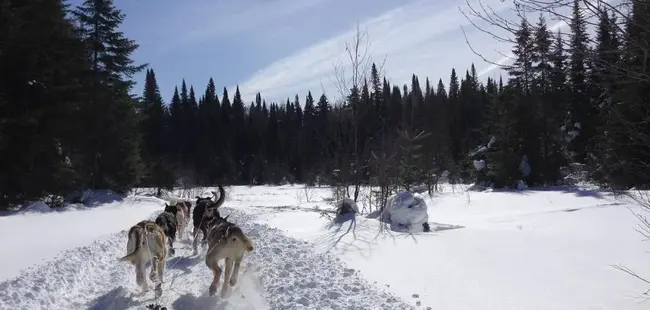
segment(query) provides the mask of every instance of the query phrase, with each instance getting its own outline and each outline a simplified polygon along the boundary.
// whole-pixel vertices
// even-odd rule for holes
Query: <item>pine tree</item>
[[[533,45],[532,32],[527,21],[523,18],[518,29],[515,34],[516,38],[516,44],[512,51],[516,58],[516,59],[511,67],[508,71],[512,78],[513,83],[526,95],[530,94],[531,88],[533,81]]]
[[[143,144],[141,156],[146,167],[145,177],[141,184],[155,187],[169,189],[173,188],[175,179],[174,172],[174,168],[171,159],[167,156],[171,150],[168,149],[166,141],[168,132],[166,125],[169,118],[168,112],[163,102],[153,69],[148,69],[146,74],[144,90],[141,106],[140,117],[141,126],[142,130]]]
[[[569,79],[571,87],[571,103],[569,107],[570,115],[570,121],[567,127],[570,140],[569,149],[571,156],[574,161],[583,162],[587,159],[587,154],[589,147],[590,141],[594,134],[594,126],[595,116],[589,98],[590,87],[588,79],[587,64],[588,56],[589,52],[587,43],[588,37],[586,30],[586,22],[580,7],[580,0],[574,0],[572,16],[570,24],[571,32],[569,66]]]
[[[81,183],[79,172],[81,152],[76,138],[84,133],[79,125],[79,106],[86,100],[84,88],[88,71],[87,53],[72,24],[65,16],[65,8],[61,1],[3,1],[0,5],[0,35],[2,42],[0,46],[0,85],[0,155],[7,164],[0,166],[0,210],[28,200],[37,200],[51,194],[60,197]]]
[[[122,192],[137,184],[142,174],[142,167],[139,149],[140,141],[136,111],[137,102],[129,93],[134,83],[132,76],[143,69],[145,65],[134,65],[130,55],[139,47],[134,41],[127,38],[118,29],[124,18],[120,10],[115,7],[112,0],[86,0],[73,13],[78,19],[81,29],[81,35],[90,51],[92,81],[89,89],[90,95],[89,103],[84,106],[86,127],[85,132],[85,147],[88,153],[85,165],[92,188],[107,188]]]
[[[558,117],[564,114],[557,111],[562,111],[566,108],[555,99],[556,94],[553,88],[553,79],[554,75],[552,48],[552,34],[548,31],[544,17],[540,16],[533,35],[533,51],[532,56],[533,64],[533,82],[532,101],[536,107],[536,113],[533,117],[535,128],[531,128],[530,136],[538,139],[535,153],[530,154],[529,157],[535,166],[532,178],[528,180],[541,185],[554,184],[559,180],[560,169],[564,163],[562,134],[560,130],[562,123]],[[559,70],[558,74],[564,78],[564,73]],[[560,40],[560,49],[558,53],[562,53]]]

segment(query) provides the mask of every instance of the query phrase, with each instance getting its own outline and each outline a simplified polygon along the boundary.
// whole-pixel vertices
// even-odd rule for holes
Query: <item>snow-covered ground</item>
[[[313,190],[311,203],[304,202],[304,191],[299,188],[256,188],[249,190],[235,191],[232,200],[240,200],[240,205],[264,205],[265,200],[274,200],[270,207],[248,208],[249,212],[258,214],[257,221],[283,230],[288,235],[310,242],[317,251],[335,254],[351,268],[359,270],[364,277],[383,286],[405,300],[420,301],[423,308],[442,309],[525,309],[529,310],[542,309],[645,309],[649,306],[644,293],[650,286],[612,267],[620,264],[650,278],[649,252],[650,246],[637,231],[639,221],[631,211],[640,212],[639,206],[616,199],[609,193],[587,188],[562,188],[513,192],[466,192],[458,188],[454,191],[447,185],[442,193],[427,199],[429,221],[434,232],[413,234],[389,232],[380,233],[380,224],[376,220],[358,216],[355,220],[333,225],[318,212],[310,212],[316,208],[325,209],[329,207],[321,198],[329,196],[328,190]],[[275,202],[285,200],[285,206]]]
[[[361,278],[356,270],[347,267],[335,256],[314,251],[309,243],[284,235],[281,231],[255,222],[252,215],[225,206],[221,212],[239,225],[254,242],[255,250],[244,259],[238,283],[227,300],[206,295],[213,273],[205,266],[203,253],[192,257],[189,240],[181,240],[174,246],[178,249],[175,257],[168,259],[161,298],[154,300],[152,292],[140,294],[135,283],[134,269],[130,264],[117,262],[118,258],[126,254],[127,228],[145,218],[153,219],[163,208],[164,200],[142,196],[132,196],[119,203],[109,203],[89,209],[54,212],[33,212],[19,213],[1,218],[5,255],[0,256],[2,280],[0,284],[0,309],[143,309],[147,304],[157,303],[172,309],[232,309],[236,310],[279,309],[415,309],[410,305]]]
[[[192,257],[188,239],[177,242],[177,256],[168,259],[162,298],[154,301],[153,293],[139,294],[135,282],[134,267],[116,260],[126,253],[126,229],[143,219],[155,217],[162,209],[163,200],[138,195],[88,208],[56,212],[27,212],[0,217],[0,245],[3,250],[0,261],[0,309],[142,309],[146,304],[157,303],[172,309],[428,309],[571,309],[647,309],[643,297],[648,285],[616,269],[612,265],[622,265],[650,278],[649,246],[635,229],[640,222],[631,211],[640,211],[638,206],[615,199],[607,193],[591,189],[562,188],[516,192],[470,192],[445,186],[443,192],[431,198],[425,195],[431,232],[411,234],[385,231],[377,220],[361,216],[334,224],[328,217],[333,207],[330,190],[325,188],[306,191],[300,186],[231,187],[222,213],[241,226],[254,242],[255,250],[244,259],[239,282],[228,300],[206,296],[212,274],[203,261],[203,253]]]

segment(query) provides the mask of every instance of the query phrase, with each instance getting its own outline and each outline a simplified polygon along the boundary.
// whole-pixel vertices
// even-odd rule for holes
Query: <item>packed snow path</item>
[[[16,278],[0,283],[0,309],[143,309],[147,304],[158,303],[170,309],[385,309],[414,309],[414,307],[385,292],[361,278],[355,270],[346,268],[340,260],[328,254],[315,253],[309,243],[285,236],[279,230],[253,222],[253,216],[228,208],[223,208],[223,216],[230,214],[229,219],[241,226],[254,243],[255,251],[245,257],[240,274],[240,280],[226,301],[216,296],[206,296],[212,274],[204,263],[204,252],[197,256],[192,256],[188,240],[176,243],[177,255],[168,259],[162,297],[155,301],[152,292],[141,295],[135,283],[134,269],[130,264],[117,262],[118,258],[125,254],[127,235],[125,230],[97,240],[89,245],[64,251],[55,259],[24,272]]]

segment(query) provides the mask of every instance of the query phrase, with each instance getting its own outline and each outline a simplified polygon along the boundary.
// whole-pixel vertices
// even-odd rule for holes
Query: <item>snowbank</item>
[[[31,203],[27,206],[19,210],[22,212],[27,213],[44,213],[51,212],[52,210],[47,204],[42,201],[38,201]]]
[[[421,195],[408,192],[401,192],[388,197],[382,216],[382,221],[389,224],[391,230],[402,232],[422,232],[424,229],[424,224],[428,222],[428,218],[427,205]]]
[[[151,197],[130,197],[122,201],[100,205],[92,208],[85,207],[78,210],[72,210],[68,207],[49,212],[20,212],[3,218],[0,227],[0,245],[3,253],[0,257],[0,263],[3,267],[0,272],[0,281],[19,275],[21,271],[35,264],[52,259],[63,250],[84,245],[104,236],[130,227],[156,210],[163,211],[161,200]],[[34,209],[50,209],[44,203],[34,204]]]

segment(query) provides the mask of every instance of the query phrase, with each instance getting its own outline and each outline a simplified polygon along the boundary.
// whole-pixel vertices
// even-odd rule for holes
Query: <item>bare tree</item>
[[[354,186],[353,201],[358,201],[360,187],[364,178],[363,173],[368,167],[369,147],[371,140],[362,138],[360,127],[367,112],[365,108],[360,106],[359,98],[362,86],[368,79],[373,63],[371,55],[371,44],[366,30],[361,30],[357,23],[355,34],[351,41],[344,43],[349,65],[345,66],[340,60],[334,64],[334,77],[332,81],[341,96],[342,102],[338,104],[340,116],[346,118],[347,128],[338,128],[339,138],[346,141],[338,141],[337,145],[339,145],[337,166],[345,172],[342,176],[347,189],[348,182],[352,181]],[[383,70],[384,60],[379,67],[379,72]]]

